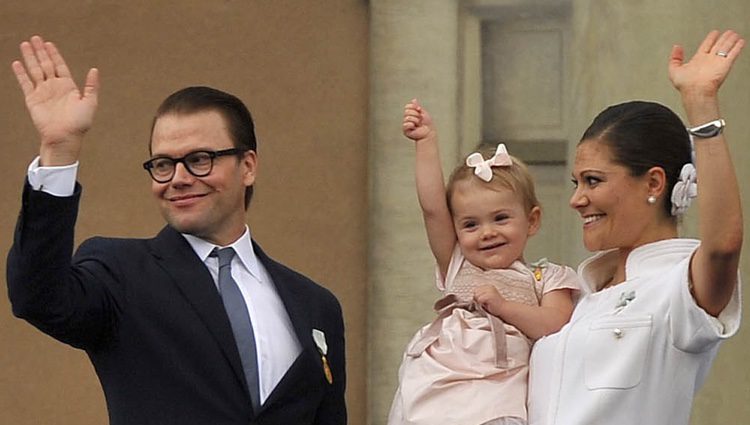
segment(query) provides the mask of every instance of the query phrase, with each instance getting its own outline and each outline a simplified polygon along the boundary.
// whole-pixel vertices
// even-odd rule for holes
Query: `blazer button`
[[[615,328],[613,331],[615,338],[619,339],[623,337],[624,336],[624,332],[619,328]]]

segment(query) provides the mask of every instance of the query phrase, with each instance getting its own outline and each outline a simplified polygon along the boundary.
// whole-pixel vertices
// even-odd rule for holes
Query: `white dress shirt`
[[[247,226],[241,237],[230,245],[236,252],[231,264],[232,276],[237,283],[246,303],[252,324],[255,338],[259,375],[260,397],[261,404],[265,401],[299,355],[302,350],[287,312],[268,272],[254,253],[249,230]],[[38,156],[28,167],[28,182],[34,190],[41,190],[55,196],[63,197],[73,195],[77,175],[78,163],[60,167],[40,167]],[[191,235],[183,234],[190,245],[209,270],[218,289],[218,258],[208,256],[216,245]]]

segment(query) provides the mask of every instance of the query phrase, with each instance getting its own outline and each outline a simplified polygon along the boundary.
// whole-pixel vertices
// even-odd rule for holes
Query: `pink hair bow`
[[[485,182],[490,182],[493,176],[492,169],[493,166],[511,166],[512,162],[511,158],[507,151],[506,146],[502,143],[498,143],[495,154],[490,158],[485,161],[480,153],[476,152],[468,156],[466,160],[466,165],[474,168],[474,174]]]

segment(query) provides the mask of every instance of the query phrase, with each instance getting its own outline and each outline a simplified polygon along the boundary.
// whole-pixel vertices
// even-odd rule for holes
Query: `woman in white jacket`
[[[722,340],[737,332],[740,314],[738,266],[743,232],[738,183],[722,130],[725,124],[719,111],[717,93],[746,42],[734,31],[708,33],[695,55],[685,63],[681,46],[674,46],[669,62],[669,78],[680,93],[687,115],[688,129],[670,109],[652,102],[629,102],[609,107],[597,116],[578,144],[573,172],[574,193],[569,203],[582,217],[585,248],[596,253],[578,268],[584,292],[569,323],[560,332],[537,341],[532,354],[529,399],[530,425],[553,425],[688,424],[693,396],[702,383]],[[695,195],[699,192],[700,240],[678,239],[677,223]]]

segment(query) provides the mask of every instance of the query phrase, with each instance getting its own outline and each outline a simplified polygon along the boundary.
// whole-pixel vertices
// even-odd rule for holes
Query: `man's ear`
[[[240,160],[240,164],[243,169],[243,183],[247,186],[251,186],[255,181],[257,173],[257,169],[258,165],[257,160],[257,155],[255,151],[251,150],[243,154]]]
[[[534,206],[531,210],[528,215],[529,228],[528,229],[528,236],[532,236],[536,234],[539,230],[541,226],[541,220],[542,212],[540,206]]]

